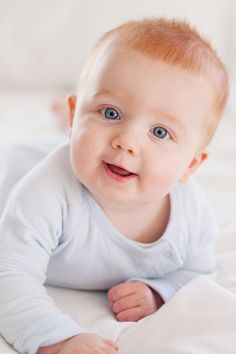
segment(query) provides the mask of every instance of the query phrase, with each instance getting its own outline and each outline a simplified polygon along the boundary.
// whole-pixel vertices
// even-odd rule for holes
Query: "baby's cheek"
[[[168,172],[163,171],[155,169],[154,173],[153,171],[147,174],[146,175],[142,182],[142,187],[147,195],[151,196],[155,196],[157,198],[161,198],[163,197],[170,192],[170,189],[173,185],[173,179],[170,173]]]

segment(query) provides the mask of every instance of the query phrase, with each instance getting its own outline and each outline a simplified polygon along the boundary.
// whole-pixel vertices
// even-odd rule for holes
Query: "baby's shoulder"
[[[192,178],[190,178],[187,182],[183,183],[178,183],[175,188],[172,195],[174,200],[177,200],[178,204],[187,210],[193,210],[197,211],[198,209],[202,210],[202,208],[207,207],[209,207],[209,203],[204,192],[202,188],[196,180]]]
[[[202,234],[202,230],[213,233],[217,232],[218,228],[215,215],[214,214],[213,209],[204,192],[204,191],[195,179],[191,178],[190,177],[189,181],[177,185],[172,198],[173,202],[173,208],[176,212],[175,213],[182,221],[186,226],[189,231],[191,228],[194,233]]]
[[[74,199],[76,198],[76,194],[79,195],[82,193],[82,188],[81,183],[77,180],[72,171],[70,160],[69,143],[64,143],[51,152],[26,174],[17,185],[16,193],[24,196],[29,195],[42,199],[48,200],[48,202],[55,200],[56,201]]]

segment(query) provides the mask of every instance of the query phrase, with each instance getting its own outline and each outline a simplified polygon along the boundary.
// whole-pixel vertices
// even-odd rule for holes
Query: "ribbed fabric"
[[[217,230],[215,222],[207,202],[196,183],[192,180],[184,184],[178,184],[171,194],[171,213],[169,223],[165,232],[159,240],[150,244],[142,244],[127,238],[113,226],[89,192],[74,176],[69,163],[69,148],[66,143],[48,156],[20,181],[9,199],[0,222],[0,333],[21,353],[34,354],[40,346],[52,344],[84,331],[73,319],[61,313],[47,293],[44,286],[45,282],[49,284],[78,289],[108,289],[118,283],[136,280],[142,281],[157,290],[165,301],[172,297],[181,287],[198,275],[210,272],[214,269],[215,263],[212,244],[214,236]]]

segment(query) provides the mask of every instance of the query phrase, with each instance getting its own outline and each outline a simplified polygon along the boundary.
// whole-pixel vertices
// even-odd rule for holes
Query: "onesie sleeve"
[[[163,277],[141,279],[130,279],[129,281],[137,280],[145,283],[158,292],[165,302],[175,295],[182,287],[195,278],[200,275],[206,275],[212,273],[215,269],[216,263],[214,251],[214,241],[218,232],[218,226],[215,217],[209,204],[199,187],[194,185],[194,195],[185,206],[182,211],[182,216],[184,227],[179,229],[178,245],[176,245],[174,241],[175,235],[173,231],[173,242],[169,240],[168,241],[172,246],[173,253],[169,251],[169,258],[173,257],[178,258],[178,265],[175,270],[169,271],[167,266],[167,270]],[[182,218],[179,214],[178,218]],[[165,264],[169,264],[167,260]]]
[[[12,194],[0,220],[0,333],[19,353],[32,354],[36,353],[39,347],[53,344],[83,332],[82,328],[70,317],[62,313],[55,305],[52,299],[48,294],[44,285],[46,278],[46,271],[51,254],[57,248],[62,230],[62,204],[60,200],[60,191],[58,191],[57,175],[55,171],[48,175],[46,170],[44,173],[30,173],[18,186]]]

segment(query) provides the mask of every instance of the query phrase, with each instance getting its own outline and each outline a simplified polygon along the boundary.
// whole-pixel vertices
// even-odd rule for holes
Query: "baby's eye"
[[[115,120],[120,119],[120,117],[119,113],[116,109],[112,108],[104,108],[106,109],[101,109],[101,111],[100,111],[102,115],[106,118],[111,120]]]
[[[170,139],[170,135],[168,131],[164,128],[159,126],[152,129],[152,131],[153,135],[158,138],[161,139],[166,139],[164,138]]]

